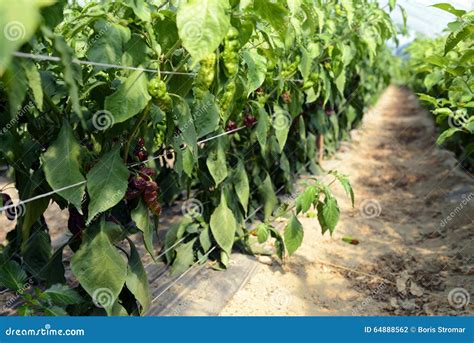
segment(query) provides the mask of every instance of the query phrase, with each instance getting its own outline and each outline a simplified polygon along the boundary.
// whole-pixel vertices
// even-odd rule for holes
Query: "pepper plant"
[[[67,290],[66,283],[77,293],[60,311],[43,311],[42,303],[35,306],[41,314],[79,314],[106,313],[110,315],[145,314],[150,305],[150,293],[141,250],[136,245],[143,245],[153,261],[157,258],[156,237],[161,208],[176,202],[198,204],[198,213],[184,215],[182,223],[169,229],[162,245],[168,262],[176,274],[210,258],[217,269],[227,267],[234,246],[252,252],[246,222],[256,214],[261,223],[256,230],[259,240],[274,239],[279,257],[293,254],[300,245],[304,232],[295,215],[315,205],[323,232],[335,230],[340,210],[329,186],[318,179],[296,199],[296,210],[282,233],[270,225],[279,204],[277,189],[283,194],[292,191],[295,178],[300,172],[322,173],[316,161],[318,136],[327,154],[335,153],[340,141],[348,138],[348,131],[359,123],[365,110],[391,79],[386,67],[393,60],[384,42],[398,34],[387,13],[373,0],[305,0],[295,1],[239,0],[127,1],[91,1],[83,6],[74,1],[17,0],[14,4],[0,3],[0,30],[6,34],[0,37],[1,114],[0,159],[8,168],[21,199],[41,198],[24,204],[24,214],[16,217],[16,228],[9,233],[2,254],[5,262],[0,267],[0,284],[8,287],[4,276],[31,276],[39,289]],[[68,227],[72,234],[67,242],[53,251],[44,212],[52,201],[70,213]],[[354,194],[346,177],[334,174],[352,198]],[[70,260],[71,280],[65,279],[64,259]],[[395,9],[395,1],[389,1],[390,10]]]
[[[474,166],[474,120],[474,77],[473,73],[474,65],[474,11],[467,11],[456,9],[450,5],[442,3],[433,6],[455,15],[456,19],[447,26],[448,34],[434,39],[420,38],[414,42],[406,49],[409,55],[407,66],[411,71],[410,84],[419,94],[420,99],[432,110],[441,131],[437,143],[442,144],[455,151],[465,166],[471,170]]]

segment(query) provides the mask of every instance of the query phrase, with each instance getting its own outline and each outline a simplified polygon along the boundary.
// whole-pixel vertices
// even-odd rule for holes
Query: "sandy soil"
[[[233,298],[220,314],[226,315],[473,315],[474,277],[474,181],[448,151],[442,150],[435,145],[436,132],[429,114],[419,108],[414,95],[403,89],[390,86],[366,117],[362,127],[354,132],[352,142],[344,145],[336,158],[322,165],[327,169],[336,169],[350,176],[356,195],[356,205],[353,210],[342,189],[336,189],[342,210],[341,220],[333,237],[322,236],[316,218],[300,218],[304,226],[305,236],[303,245],[283,268],[277,262],[265,259],[255,275]],[[361,242],[357,245],[350,245],[340,240],[344,236],[352,236]]]

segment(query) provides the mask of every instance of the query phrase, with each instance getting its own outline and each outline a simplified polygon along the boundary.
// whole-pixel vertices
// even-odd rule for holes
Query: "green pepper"
[[[166,83],[158,77],[156,77],[149,82],[148,87],[148,91],[150,95],[151,95],[153,99],[155,104],[162,110],[166,112],[172,109],[172,101],[171,97],[167,91]]]
[[[236,85],[234,81],[231,81],[227,86],[225,91],[221,99],[220,100],[220,104],[221,116],[225,121],[227,118],[229,113],[228,113],[231,108],[234,98],[236,91]]]
[[[197,76],[194,83],[195,83],[194,93],[197,98],[202,98],[204,94],[209,88],[212,84],[214,80],[215,76],[215,71],[216,55],[213,53],[204,58],[201,62],[201,66]]]
[[[222,52],[222,56],[224,63],[225,71],[227,76],[231,77],[238,73],[239,66],[239,56],[238,51],[240,47],[240,43],[238,39],[239,33],[237,29],[233,27],[231,27],[228,32],[224,40],[224,51]]]

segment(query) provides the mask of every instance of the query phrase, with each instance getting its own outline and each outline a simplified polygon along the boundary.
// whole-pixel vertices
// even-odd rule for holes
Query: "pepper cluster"
[[[201,62],[201,66],[195,80],[195,84],[194,93],[197,98],[201,99],[206,91],[207,91],[214,81],[215,75],[216,54],[212,53],[205,57]]]
[[[164,143],[166,134],[166,125],[164,122],[160,122],[155,125],[154,136],[154,142],[155,146],[162,147],[160,146]]]
[[[147,206],[155,216],[161,214],[161,207],[158,201],[158,184],[152,179],[156,176],[156,172],[153,169],[143,166],[138,173],[138,175],[132,176],[129,180],[129,185],[125,197],[128,201],[136,199],[142,196]]]
[[[159,108],[165,112],[172,110],[172,100],[167,90],[166,83],[158,76],[149,82],[148,87],[148,92],[152,97],[155,103]]]
[[[225,70],[228,77],[231,77],[237,74],[239,67],[239,54],[238,52],[240,44],[238,39],[239,31],[235,27],[231,27],[228,32],[224,40],[224,50],[222,56],[224,63]]]
[[[230,81],[227,85],[224,93],[221,99],[220,100],[220,105],[221,115],[224,119],[228,117],[228,113],[232,106],[232,105],[236,91],[236,84],[234,81]]]
[[[285,79],[291,76],[296,72],[298,67],[301,60],[300,56],[298,55],[297,54],[293,63],[289,64],[286,62],[284,62],[283,67],[283,69],[280,75],[281,75],[281,77]]]
[[[303,85],[303,90],[306,90],[312,87],[316,84],[317,84],[319,78],[319,74],[316,72],[314,72],[310,75],[309,80],[306,80]]]
[[[138,160],[142,162],[147,160],[148,158],[148,153],[145,148],[145,146],[144,148],[145,142],[143,138],[140,138],[138,141],[136,146],[134,150],[134,154],[138,159]]]

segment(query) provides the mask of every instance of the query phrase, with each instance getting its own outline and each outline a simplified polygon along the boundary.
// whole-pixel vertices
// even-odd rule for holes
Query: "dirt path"
[[[342,190],[337,190],[342,210],[341,221],[333,237],[322,236],[316,218],[300,218],[306,231],[303,246],[284,268],[275,262],[271,265],[262,264],[256,274],[232,299],[220,315],[473,315],[474,285],[474,182],[449,152],[440,149],[434,144],[436,135],[431,116],[419,108],[415,97],[406,90],[391,86],[383,95],[376,106],[368,113],[361,128],[353,133],[353,142],[343,147],[334,160],[322,165],[329,170],[335,168],[349,175],[356,193],[356,207],[352,209]],[[341,241],[342,236],[352,236],[360,241],[360,245],[350,245]]]

